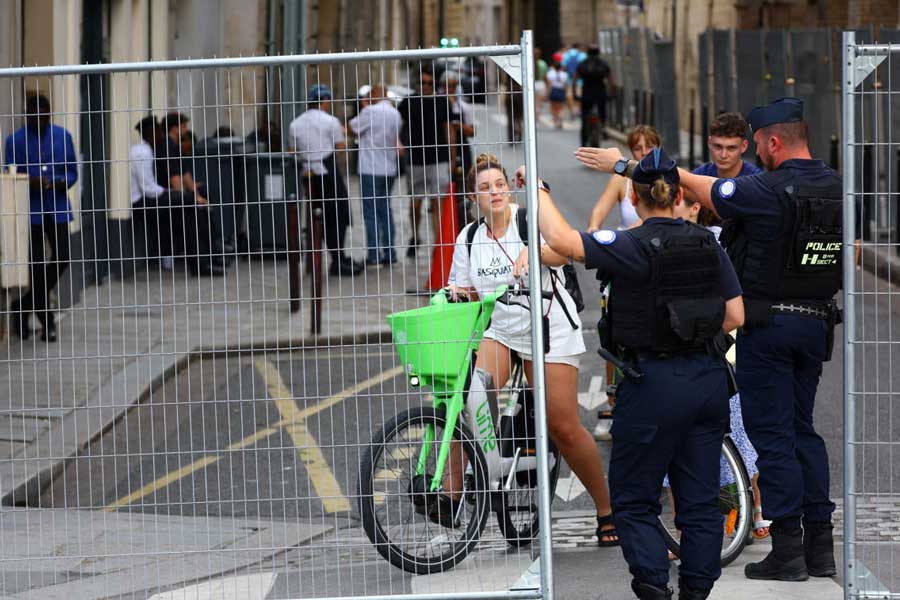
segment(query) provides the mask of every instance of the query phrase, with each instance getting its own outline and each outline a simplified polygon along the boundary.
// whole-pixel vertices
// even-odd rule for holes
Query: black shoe
[[[409,242],[409,246],[405,255],[409,258],[413,258],[416,256],[417,248],[420,244],[420,241],[412,237]]]
[[[10,307],[10,330],[18,336],[23,341],[29,339],[31,332],[30,328],[28,324],[30,313],[22,314],[20,304],[17,302],[13,302]]]
[[[460,502],[454,500],[449,496],[442,494],[437,497],[435,502],[428,508],[428,517],[432,522],[449,529],[453,529],[459,526],[456,516],[460,506]]]
[[[817,577],[831,577],[837,574],[834,552],[833,527],[831,523],[804,523],[803,547],[807,570],[810,576]]]
[[[679,579],[679,600],[707,600],[711,590],[703,590],[691,588],[686,585],[682,579]]]
[[[641,600],[668,600],[672,598],[674,592],[669,588],[662,588],[648,584],[632,580],[631,587],[636,596]]]
[[[619,541],[618,534],[613,522],[613,516],[612,514],[604,516],[597,516],[597,524],[596,533],[598,540],[598,547],[612,547],[619,546]],[[605,529],[602,528],[612,526],[611,528]]]
[[[785,530],[777,526],[775,521],[770,529],[773,549],[762,561],[745,565],[745,576],[750,579],[761,580],[774,580],[794,582],[804,581],[809,578],[804,552],[802,529]]]
[[[51,327],[45,327],[42,332],[41,340],[48,343],[54,343],[58,341],[55,325]]]
[[[343,258],[343,259],[332,261],[329,271],[329,276],[334,276],[353,277],[358,275],[365,270],[365,265],[362,263],[353,261],[347,258]]]

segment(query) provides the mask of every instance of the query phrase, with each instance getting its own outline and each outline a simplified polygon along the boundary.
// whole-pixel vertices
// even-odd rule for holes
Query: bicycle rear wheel
[[[437,501],[437,493],[431,494],[426,491],[435,467],[442,437],[446,422],[443,409],[438,410],[431,407],[415,407],[396,416],[377,434],[361,459],[358,489],[363,529],[379,553],[397,567],[414,574],[428,574],[449,570],[466,557],[478,542],[489,512],[490,496],[486,482],[486,460],[464,424],[458,422],[453,438],[461,448],[468,466],[462,495],[455,518],[456,527],[446,527],[432,521],[427,514],[430,506]],[[426,464],[424,477],[416,477],[416,471],[425,432],[428,425],[434,426],[435,434]]]
[[[747,543],[752,523],[752,489],[746,467],[733,441],[726,436],[722,448],[719,505],[723,527],[723,538],[721,554],[721,563],[723,567],[733,562],[742,551]],[[660,502],[662,509],[659,517],[668,549],[676,556],[680,555],[679,533],[675,524],[675,512],[669,487],[665,487],[661,495]]]

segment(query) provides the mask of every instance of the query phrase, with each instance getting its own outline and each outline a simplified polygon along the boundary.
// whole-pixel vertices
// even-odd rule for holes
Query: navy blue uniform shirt
[[[713,177],[719,177],[717,167],[714,162],[708,162],[697,167],[691,172],[694,174]],[[737,177],[743,177],[757,174],[762,172],[762,170],[753,164],[742,160],[742,165]]]
[[[628,231],[603,230],[592,233],[581,232],[585,253],[585,268],[597,269],[614,277],[621,277],[642,281],[650,277],[650,260],[642,249],[639,241]],[[727,301],[741,295],[742,291],[738,279],[731,262],[721,247],[717,245],[720,257],[720,294]],[[645,224],[662,224],[677,228],[686,226],[682,218],[672,219],[660,217],[653,217],[644,221]]]
[[[753,230],[755,239],[772,240],[779,236],[781,225],[781,207],[772,184],[774,179],[780,178],[780,171],[790,170],[795,179],[813,186],[826,185],[839,176],[819,159],[791,159],[785,161],[774,171],[766,171],[753,176],[730,179],[719,179],[714,182],[711,193],[712,201],[717,212],[723,219],[740,219]]]

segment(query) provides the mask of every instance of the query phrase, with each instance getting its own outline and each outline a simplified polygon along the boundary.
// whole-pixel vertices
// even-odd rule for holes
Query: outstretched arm
[[[713,204],[711,194],[716,178],[712,177],[695,174],[679,167],[679,175],[681,183],[687,197],[698,202],[703,206],[718,214]]]
[[[567,259],[584,262],[585,254],[584,247],[580,233],[570,226],[555,205],[549,193],[543,189],[539,189],[539,228],[542,236],[551,250],[557,254]],[[525,184],[525,167],[521,166],[516,173],[516,185],[522,188]]]

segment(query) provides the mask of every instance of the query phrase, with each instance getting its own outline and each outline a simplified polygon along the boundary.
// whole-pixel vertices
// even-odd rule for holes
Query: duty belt
[[[822,309],[799,305],[787,304],[775,304],[771,306],[771,312],[774,314],[781,314],[811,317],[826,320],[828,319],[828,311]]]

